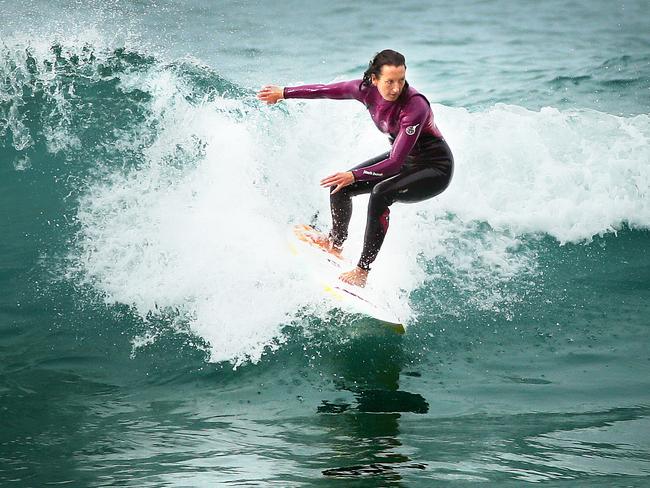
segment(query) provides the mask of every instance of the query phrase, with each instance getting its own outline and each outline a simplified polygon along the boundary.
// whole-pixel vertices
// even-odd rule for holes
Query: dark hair
[[[406,69],[405,57],[400,53],[394,50],[386,49],[376,54],[369,63],[368,67],[363,76],[362,85],[369,86],[371,83],[371,77],[373,74],[377,77],[381,75],[381,70],[384,65],[397,66],[404,66]]]

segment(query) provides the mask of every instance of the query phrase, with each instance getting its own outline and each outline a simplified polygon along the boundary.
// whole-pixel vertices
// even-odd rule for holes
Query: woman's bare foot
[[[311,242],[325,251],[334,255],[340,258],[342,252],[342,248],[335,246],[331,238],[324,234],[318,232],[308,235]]]
[[[358,267],[350,271],[343,273],[338,278],[345,283],[352,285],[361,287],[365,287],[369,271]]]

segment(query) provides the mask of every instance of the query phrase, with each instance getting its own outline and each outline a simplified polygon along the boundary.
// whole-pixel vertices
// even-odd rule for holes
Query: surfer
[[[395,202],[413,203],[434,197],[446,189],[453,175],[453,156],[434,120],[430,104],[425,97],[410,86],[406,80],[406,65],[404,55],[392,50],[383,50],[375,55],[361,79],[333,83],[283,87],[272,85],[264,86],[256,96],[268,104],[274,104],[283,99],[314,99],[318,98],[339,99],[354,99],[364,104],[377,128],[388,135],[392,147],[390,151],[368,160],[347,171],[335,173],[319,181],[321,186],[330,188],[330,202],[333,225],[329,234],[316,238],[316,243],[330,252],[339,253],[347,236],[352,210],[352,197],[361,194],[370,193],[363,249],[356,268],[342,274],[339,279],[352,285],[365,286],[370,268],[380,249],[388,229],[390,205]]]

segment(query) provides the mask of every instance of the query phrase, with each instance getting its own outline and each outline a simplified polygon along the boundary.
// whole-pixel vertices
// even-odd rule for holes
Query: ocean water
[[[0,486],[158,487],[253,486],[431,487],[456,486],[650,487],[650,115],[650,5],[644,0],[520,1],[492,0],[372,2],[142,1],[0,1]],[[395,205],[387,238],[370,278],[387,302],[406,316],[407,333],[399,337],[370,319],[327,303],[287,250],[286,231],[296,222],[329,225],[327,196],[317,180],[387,150],[388,144],[358,102],[292,100],[268,108],[254,98],[262,84],[290,85],[360,77],[373,53],[390,47],[406,54],[409,82],[428,97],[457,162],[453,183],[440,197],[414,205]],[[365,200],[357,199],[346,252],[355,257],[361,247]]]

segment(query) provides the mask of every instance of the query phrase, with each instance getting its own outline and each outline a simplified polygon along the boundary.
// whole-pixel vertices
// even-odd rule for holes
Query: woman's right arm
[[[315,99],[319,98],[338,99],[355,99],[359,101],[363,100],[363,94],[360,89],[361,80],[352,80],[328,84],[316,84],[282,88],[277,86],[272,85],[263,87],[258,93],[257,98],[269,104],[273,104],[284,98],[292,98]]]

